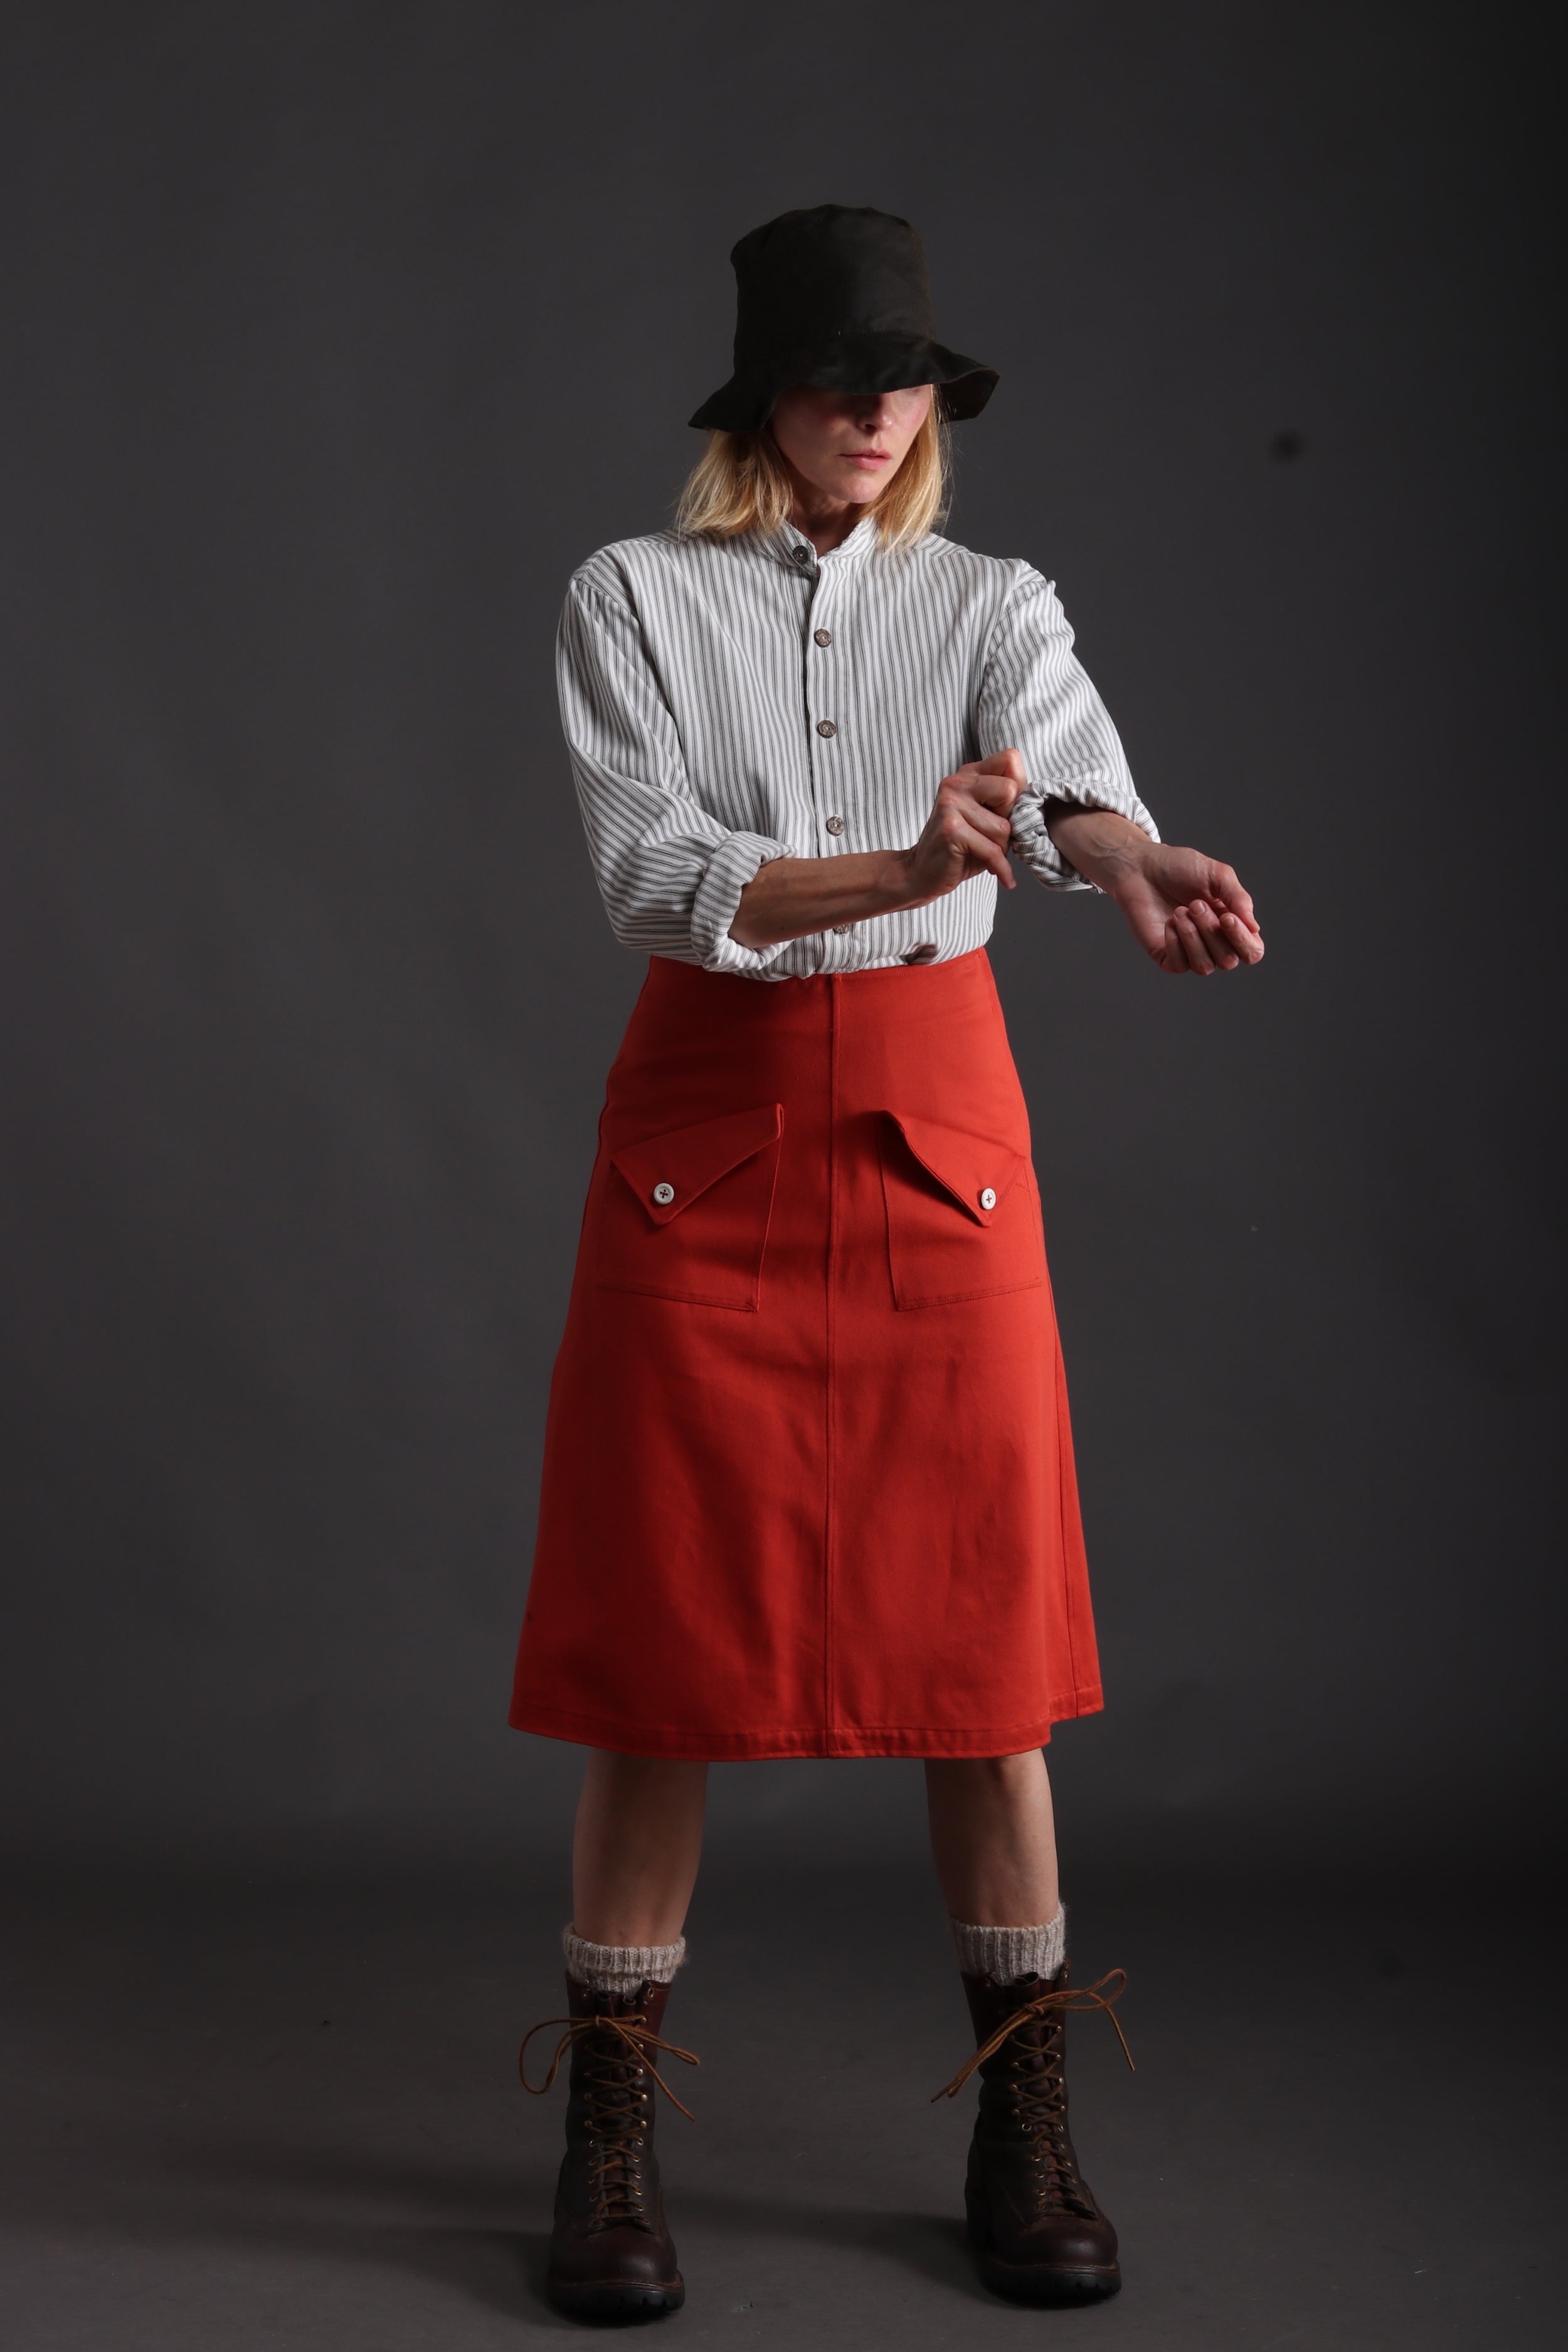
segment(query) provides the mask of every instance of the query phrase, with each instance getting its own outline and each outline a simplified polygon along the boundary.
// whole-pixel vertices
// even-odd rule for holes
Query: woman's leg
[[[950,1916],[958,1922],[1020,1928],[1053,1922],[1060,1906],[1051,1790],[1043,1753],[1036,1748],[1019,1755],[981,1759],[931,1759],[925,1766],[933,1860]]]
[[[984,2281],[1000,2294],[1025,2304],[1079,2303],[1113,2294],[1120,2284],[1116,2236],[1079,2173],[1068,2130],[1064,2012],[1069,2003],[1050,1790],[1044,1755],[1034,1751],[990,1759],[927,1761],[928,1795],[934,1860],[947,1905],[974,2034],[981,2090],[965,2189],[969,2231]]]
[[[585,1942],[608,1947],[670,1946],[679,1938],[696,1878],[703,1832],[707,1766],[701,1763],[643,1758],[595,1750],[590,1757],[576,1818],[574,1851],[574,1932]]]
[[[681,1930],[700,1862],[705,1797],[706,1766],[594,1750],[589,1759],[576,1819],[574,1855],[574,1918],[563,1938],[571,2015],[571,2069],[564,2156],[559,2181],[546,2285],[556,2305],[581,2318],[605,2320],[644,2318],[679,2307],[684,2295],[676,2251],[666,2221],[655,2148],[656,2053],[665,2053],[665,2065],[684,2054],[663,2039],[665,2008],[685,1950]]]

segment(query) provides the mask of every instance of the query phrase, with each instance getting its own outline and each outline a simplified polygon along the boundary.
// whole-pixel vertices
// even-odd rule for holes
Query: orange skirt
[[[510,1718],[518,1728],[622,1752],[695,1759],[869,1755],[975,1757],[1020,1752],[1047,1741],[1051,1723],[1102,1705],[1066,1398],[1026,1115],[988,959],[982,950],[946,963],[766,984],[655,959],[610,1076],[563,1342],[552,1382],[538,1542]]]

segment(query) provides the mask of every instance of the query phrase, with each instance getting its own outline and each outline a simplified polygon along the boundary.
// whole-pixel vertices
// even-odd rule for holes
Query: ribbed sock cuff
[[[569,1976],[596,1990],[629,1996],[646,1983],[669,1984],[686,1957],[686,1940],[683,1936],[671,1944],[647,1947],[612,1947],[593,1943],[578,1937],[570,1925],[562,1930],[563,1949]]]
[[[1054,1917],[1042,1925],[1016,1927],[973,1925],[949,1919],[962,1972],[970,1976],[987,1976],[999,1984],[1010,1984],[1029,1976],[1051,1977],[1060,1969],[1065,1954],[1066,1908],[1059,1906]]]

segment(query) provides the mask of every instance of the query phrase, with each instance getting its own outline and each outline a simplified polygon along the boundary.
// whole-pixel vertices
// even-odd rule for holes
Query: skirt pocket
[[[892,1284],[897,1307],[907,1309],[957,1302],[1044,1285],[1045,1265],[1043,1236],[1026,1153],[991,1139],[890,1111],[883,1117],[881,1167]]]
[[[601,1204],[595,1267],[597,1286],[708,1306],[754,1312],[759,1306],[761,1273],[777,1177],[783,1118],[782,1105],[773,1104],[650,1137],[614,1152]]]

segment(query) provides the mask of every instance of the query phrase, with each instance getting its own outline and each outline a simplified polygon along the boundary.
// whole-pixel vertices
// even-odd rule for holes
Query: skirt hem
[[[693,1761],[752,1760],[891,1757],[946,1759],[984,1758],[1023,1752],[1049,1743],[1052,1724],[1100,1712],[1105,1702],[1099,1684],[1051,1696],[1045,1718],[1021,1726],[938,1730],[917,1727],[856,1727],[835,1730],[739,1732],[703,1734],[621,1723],[528,1703],[514,1706],[509,1717],[510,1728],[618,1753]]]

